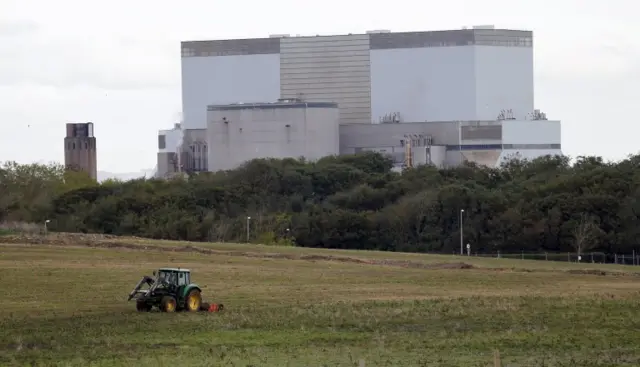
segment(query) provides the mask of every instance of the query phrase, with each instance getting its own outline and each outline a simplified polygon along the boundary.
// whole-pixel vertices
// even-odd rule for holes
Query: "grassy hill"
[[[0,365],[89,366],[359,366],[362,360],[365,366],[486,366],[492,364],[494,350],[500,350],[503,366],[637,366],[640,362],[638,309],[640,297],[640,281],[635,267],[392,253],[314,249],[249,245],[186,243],[100,236],[52,234],[48,236],[0,236]],[[136,313],[134,304],[125,300],[139,278],[162,266],[178,266],[193,269],[192,279],[202,286],[206,301],[225,303],[224,312],[191,314]]]

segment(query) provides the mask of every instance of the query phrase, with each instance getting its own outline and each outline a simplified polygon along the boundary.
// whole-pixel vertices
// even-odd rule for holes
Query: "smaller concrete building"
[[[529,159],[547,155],[561,155],[561,122],[549,120],[537,110],[528,121],[511,118],[485,121],[454,121],[394,122],[375,124],[340,124],[338,104],[327,102],[306,102],[295,99],[268,103],[217,105],[208,106],[207,116],[208,122],[207,129],[183,129],[178,125],[172,130],[161,131],[159,136],[158,177],[165,177],[178,172],[190,173],[204,171],[216,171],[233,169],[250,160],[257,158],[305,158],[312,161],[326,156],[373,151],[388,155],[393,159],[396,171],[404,167],[428,164],[443,168],[459,165],[465,161],[491,167],[499,166],[503,162],[515,157]]]
[[[208,169],[212,171],[233,169],[245,162],[257,158],[297,158],[304,157],[310,160],[315,160],[326,156],[339,154],[339,106],[332,102],[306,102],[295,99],[281,99],[274,103],[261,103],[208,106],[207,117]]]
[[[432,164],[440,168],[456,166],[465,161],[491,167],[495,167],[512,158],[532,159],[547,155],[561,155],[561,122],[540,119],[528,120],[505,119],[490,121],[453,121],[369,124],[345,124],[340,127],[340,154],[352,154],[364,151],[375,151],[391,156],[397,168],[408,165]]]
[[[66,124],[66,136],[64,140],[65,148],[65,166],[69,168],[85,171],[92,179],[97,180],[97,168],[96,139],[94,135],[94,124],[90,122],[88,123],[70,123]]]

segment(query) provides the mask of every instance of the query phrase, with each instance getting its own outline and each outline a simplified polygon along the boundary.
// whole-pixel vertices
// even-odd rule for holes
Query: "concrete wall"
[[[560,121],[546,120],[512,120],[503,122],[503,149],[498,163],[503,162],[511,157],[518,157],[522,159],[532,159],[546,155],[562,155],[561,143],[562,138]]]
[[[201,129],[206,127],[206,111],[207,105],[214,104],[228,104],[240,102],[251,103],[276,101],[280,96],[280,54],[259,54],[255,55],[235,55],[211,57],[182,57],[182,95],[183,129]]]
[[[160,178],[166,178],[177,171],[176,162],[177,157],[175,156],[178,154],[171,152],[157,152],[157,166],[156,173],[155,177]]]
[[[513,148],[517,148],[522,145],[527,144],[561,144],[561,122],[552,120],[508,120],[502,122],[503,128],[503,144],[508,145],[513,145]]]
[[[416,48],[371,50],[371,84],[372,118],[374,123],[378,123],[384,115],[399,112],[403,122],[443,121],[448,120],[471,120],[475,117],[474,58],[473,47],[457,47]]]
[[[430,122],[424,123],[367,124],[367,125],[358,124],[340,125],[340,154],[352,154],[363,151],[375,151],[391,155],[396,163],[400,165],[404,160],[405,149],[402,142],[406,134],[428,136],[433,138],[432,144],[450,146],[459,144],[459,133],[458,124],[454,122]],[[449,165],[457,164],[460,160],[460,153],[456,154],[447,154],[444,164]],[[412,145],[416,147],[424,144],[420,143]]]
[[[475,46],[458,46],[452,47],[389,49],[371,50],[371,84],[372,118],[374,123],[380,122],[380,118],[386,114],[399,112],[404,122],[426,121],[475,120],[495,120],[502,110],[510,110],[514,117],[523,119],[534,110],[533,87],[533,52],[531,47]]]
[[[520,120],[524,119],[534,111],[534,82],[533,47],[501,46],[473,46],[475,70],[474,74],[475,88],[475,113],[471,120],[496,120],[502,110],[511,110],[512,117]]]
[[[68,137],[64,139],[65,149],[65,166],[70,167],[74,167],[86,172],[92,179],[97,179],[97,143],[95,137]]]
[[[159,140],[158,153],[173,153],[177,152],[178,148],[181,143],[183,138],[183,134],[184,130],[180,128],[173,128],[175,129],[163,130],[159,131]],[[159,143],[164,142],[164,145]],[[160,138],[160,137],[164,136],[164,138]]]
[[[331,103],[311,103],[273,104],[222,106],[209,106],[207,140],[209,148],[208,162],[210,171],[233,169],[249,160],[257,158],[294,158],[305,157],[311,161],[329,155],[339,154],[339,121],[340,113],[336,105]]]

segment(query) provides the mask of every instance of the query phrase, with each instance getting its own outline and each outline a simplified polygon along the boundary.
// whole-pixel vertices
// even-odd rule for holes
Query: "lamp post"
[[[463,255],[464,254],[463,245],[464,240],[463,231],[463,219],[464,209],[461,209],[460,212],[460,251],[460,255]]]
[[[44,224],[44,228],[45,236],[48,232],[48,223],[50,223],[50,220],[46,219],[48,220],[45,220]]]
[[[246,229],[246,240],[248,244],[250,241],[250,223],[251,217],[249,216],[247,216]]]

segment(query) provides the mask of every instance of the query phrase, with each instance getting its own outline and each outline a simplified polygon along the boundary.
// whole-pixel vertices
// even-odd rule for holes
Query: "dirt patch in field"
[[[374,259],[365,259],[353,257],[315,254],[311,255],[240,251],[228,251],[205,248],[189,245],[179,247],[169,246],[145,245],[126,241],[145,240],[141,238],[120,238],[116,236],[95,234],[51,233],[45,236],[39,235],[22,235],[0,236],[0,243],[13,244],[24,244],[58,246],[76,246],[98,248],[133,250],[148,250],[168,252],[182,252],[199,253],[209,255],[217,255],[269,259],[278,259],[348,263],[368,265],[389,266],[417,269],[450,270],[473,269],[472,265],[460,262],[450,263],[426,263],[406,260]]]
[[[571,270],[566,271],[571,274],[584,275],[588,275],[609,276],[618,276],[629,275],[625,272],[607,271],[596,269],[573,269]]]

